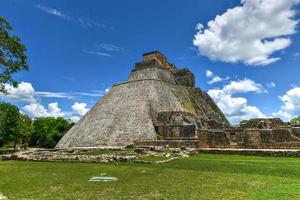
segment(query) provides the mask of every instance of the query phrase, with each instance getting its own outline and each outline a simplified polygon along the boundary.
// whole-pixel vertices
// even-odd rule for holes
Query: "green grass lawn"
[[[12,199],[83,199],[81,200],[91,199],[209,199],[300,199],[300,158],[249,157],[251,156],[225,155],[199,154],[188,158],[175,160],[171,162],[163,164],[146,164],[128,163],[110,164],[88,163],[67,163],[35,162],[13,161],[0,161],[0,192]],[[87,180],[92,176],[100,176],[101,174],[107,176],[116,176],[119,180],[115,182],[88,182]]]

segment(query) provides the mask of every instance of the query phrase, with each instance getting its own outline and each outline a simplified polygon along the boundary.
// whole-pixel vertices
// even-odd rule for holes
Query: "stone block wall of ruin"
[[[232,128],[221,130],[198,130],[198,141],[199,147],[206,148],[238,148],[269,149],[300,149],[300,128],[284,127],[278,127],[280,128],[268,129],[260,129],[256,128],[254,129]]]

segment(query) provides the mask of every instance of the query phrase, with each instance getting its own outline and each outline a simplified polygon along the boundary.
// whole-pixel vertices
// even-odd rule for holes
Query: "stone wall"
[[[204,148],[232,148],[265,149],[300,149],[300,132],[299,128],[288,127],[284,127],[269,129],[259,129],[257,128],[253,129],[233,128],[218,130],[198,130],[198,141],[199,147]]]
[[[144,61],[155,60],[159,63],[159,65],[163,67],[172,73],[175,73],[177,71],[176,67],[172,64],[170,64],[167,60],[167,59],[163,54],[158,51],[154,51],[152,52],[151,52],[143,54],[144,60]]]
[[[255,119],[251,119],[244,122],[242,122],[240,126],[243,128],[250,128],[267,129],[272,129],[274,128],[288,126],[289,124],[285,122],[284,122],[279,118],[253,118]]]
[[[157,126],[156,129],[158,135],[164,139],[193,139],[197,138],[196,129],[195,125],[168,125],[166,126]]]
[[[178,84],[188,87],[195,88],[195,77],[193,73],[187,68],[182,68],[184,69],[178,69],[174,75]]]

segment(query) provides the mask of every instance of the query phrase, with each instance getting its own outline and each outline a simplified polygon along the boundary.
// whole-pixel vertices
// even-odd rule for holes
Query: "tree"
[[[291,124],[300,125],[300,116],[299,116],[295,118],[290,121]]]
[[[0,102],[0,146],[5,145],[3,144],[8,144],[12,142],[14,143],[14,147],[15,149],[17,139],[18,137],[19,114],[19,110],[18,107],[15,106],[8,103]]]
[[[20,113],[19,115],[18,132],[18,137],[15,139],[17,139],[15,143],[15,144],[19,143],[18,144],[26,145],[27,146],[31,135],[33,131],[32,120],[31,118],[24,114]]]
[[[0,16],[0,92],[5,93],[6,95],[7,91],[5,89],[5,84],[11,84],[15,87],[17,86],[17,82],[12,78],[12,74],[23,70],[28,70],[27,60],[27,56],[25,55],[26,47],[22,44],[20,39],[18,36],[12,35],[10,34],[13,30],[13,28],[9,23],[4,17]]]
[[[240,125],[244,125],[248,123],[250,121],[248,120],[242,120],[241,122],[240,120]]]
[[[70,121],[63,118],[43,117],[39,118],[36,118],[33,122],[33,131],[30,137],[29,144],[29,146],[33,146],[47,148],[54,148],[57,143],[64,135],[73,125],[74,123]]]

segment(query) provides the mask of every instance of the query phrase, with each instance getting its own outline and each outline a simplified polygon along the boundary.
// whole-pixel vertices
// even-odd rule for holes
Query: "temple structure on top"
[[[169,63],[167,59],[163,54],[158,51],[155,51],[151,52],[143,54],[144,61],[148,61],[155,60],[158,62],[158,65],[163,67],[169,71],[169,72],[174,73],[177,71],[177,67],[176,69],[175,65]]]

